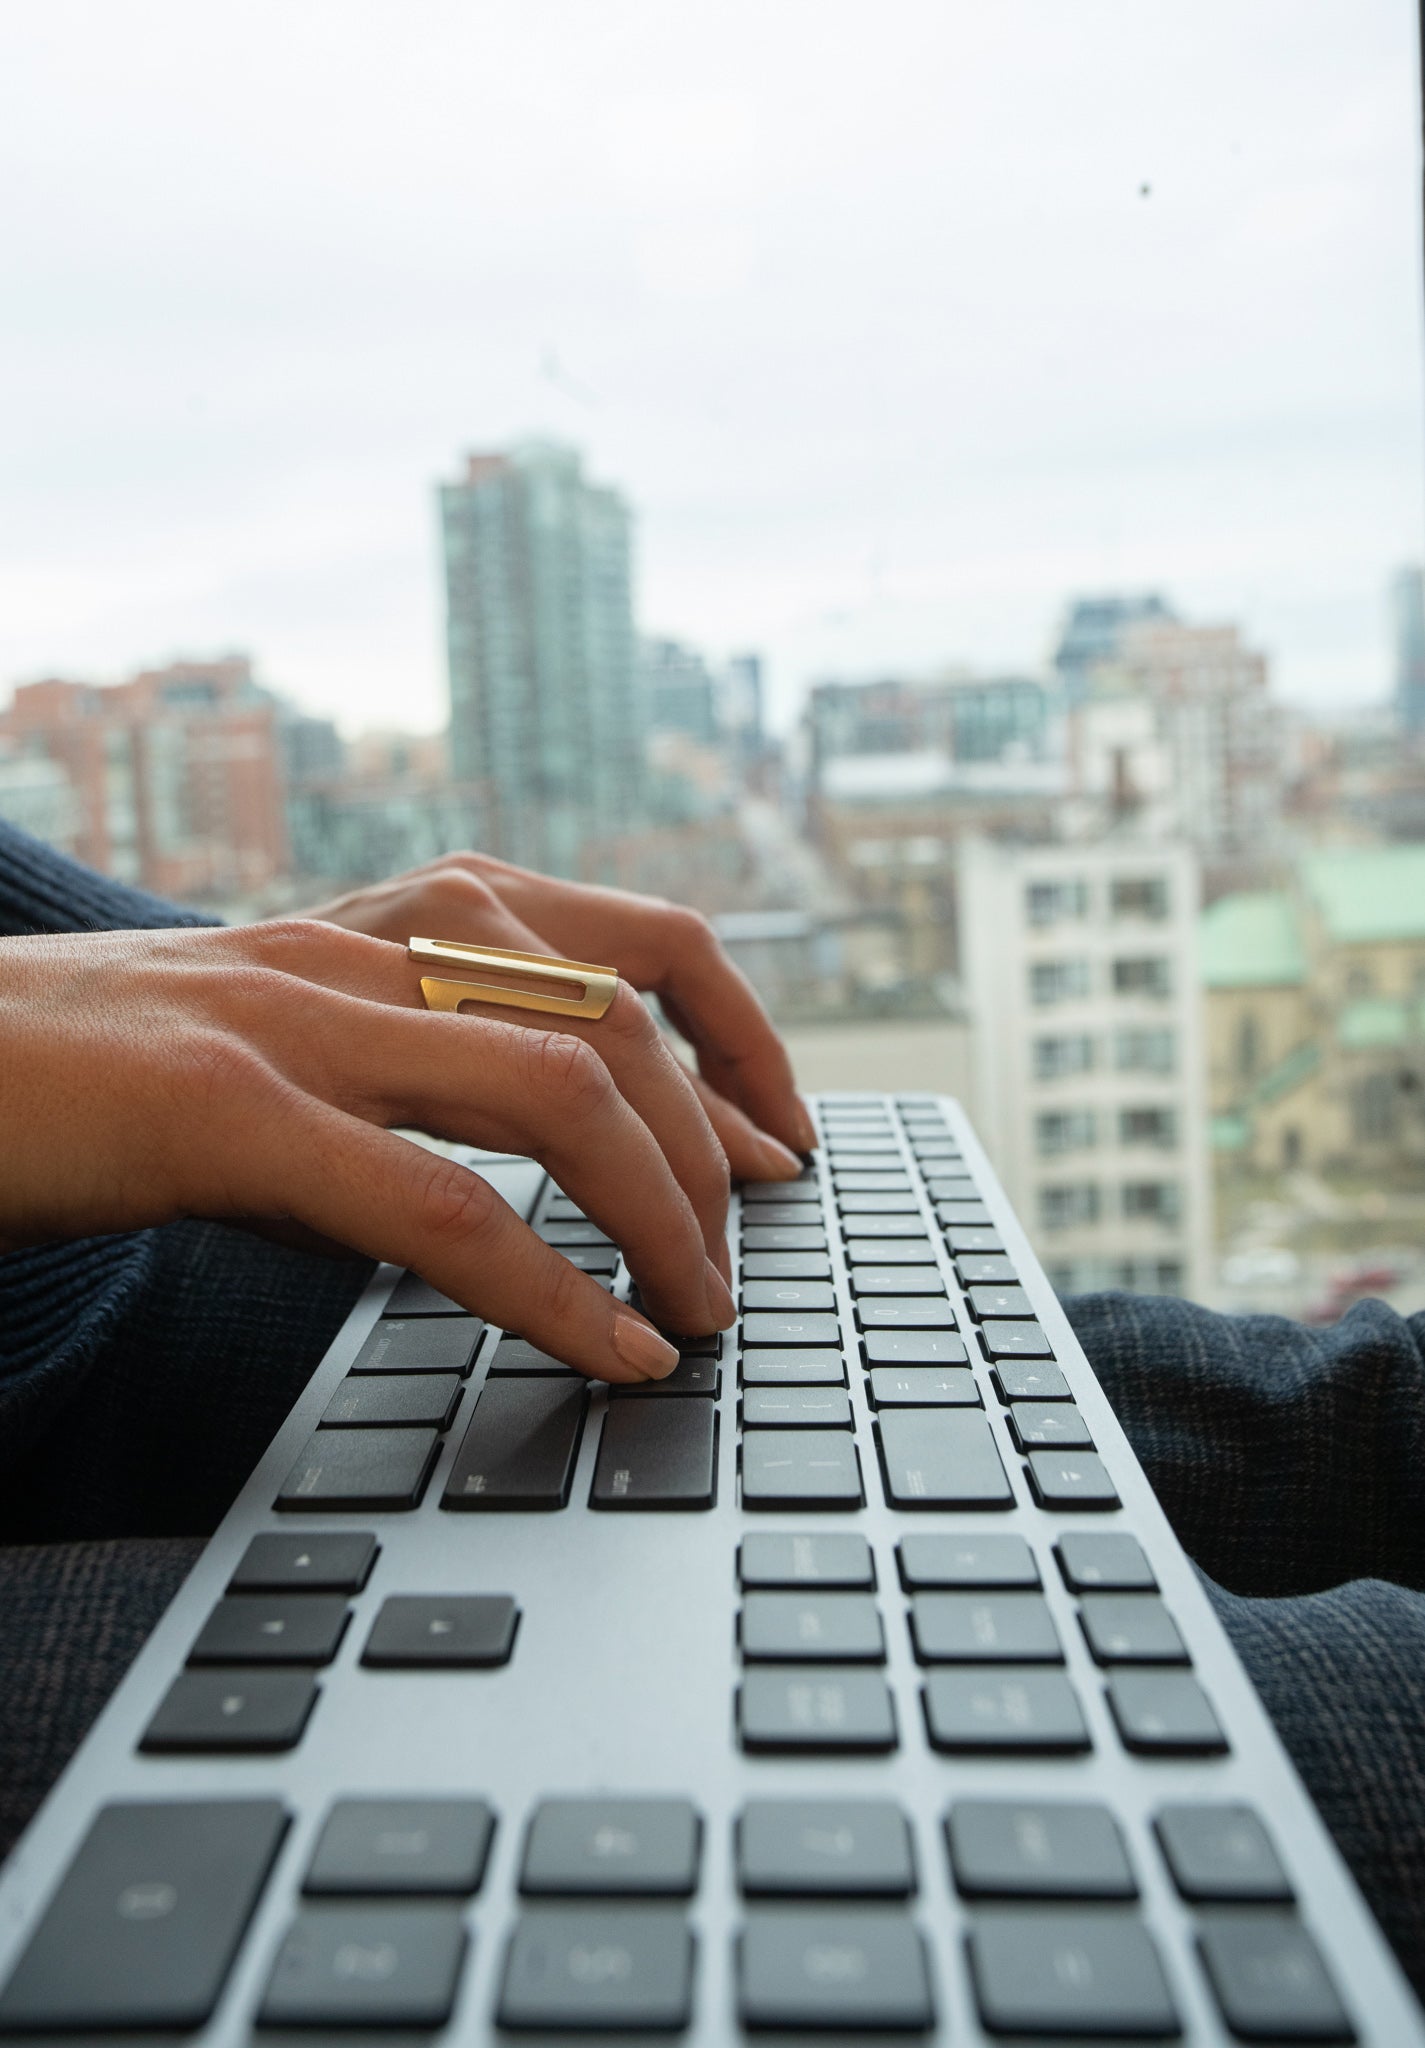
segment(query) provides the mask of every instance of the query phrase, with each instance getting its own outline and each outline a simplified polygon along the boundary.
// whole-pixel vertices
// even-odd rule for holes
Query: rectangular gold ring
[[[417,964],[471,971],[471,979],[422,976],[420,985],[427,1008],[436,1011],[458,1011],[463,1002],[486,1002],[549,1014],[598,1019],[606,1013],[617,990],[619,976],[614,968],[525,952],[414,937],[410,939],[407,953]],[[498,982],[472,978],[482,972],[508,978]]]

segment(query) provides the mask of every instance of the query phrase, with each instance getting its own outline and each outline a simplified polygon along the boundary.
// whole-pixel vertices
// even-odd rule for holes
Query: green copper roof
[[[1425,1003],[1379,998],[1358,1000],[1345,1006],[1337,1018],[1337,1038],[1342,1047],[1349,1050],[1363,1050],[1404,1045],[1412,1038],[1425,1034]]]
[[[1300,984],[1306,969],[1295,908],[1284,892],[1244,892],[1223,897],[1203,913],[1199,929],[1200,976],[1205,987],[1222,989]]]
[[[1333,940],[1339,943],[1425,939],[1425,843],[1395,846],[1351,848],[1311,854],[1302,861],[1302,882]]]

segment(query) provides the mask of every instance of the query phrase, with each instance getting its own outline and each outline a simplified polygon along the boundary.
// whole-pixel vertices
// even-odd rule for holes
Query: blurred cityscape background
[[[16,22],[0,86],[0,221],[8,253],[0,429],[0,814],[103,871],[238,920],[288,911],[465,846],[702,908],[783,1028],[804,1087],[945,1089],[964,1098],[1059,1287],[1121,1286],[1329,1320],[1363,1292],[1425,1307],[1425,440],[1417,15],[1411,0],[1011,0],[890,0],[870,25],[855,7],[619,0],[361,10],[256,0],[238,18],[160,0],[61,0]]]

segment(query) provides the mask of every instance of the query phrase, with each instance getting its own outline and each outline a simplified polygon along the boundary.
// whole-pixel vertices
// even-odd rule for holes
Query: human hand
[[[416,935],[561,955],[614,966],[631,988],[656,994],[669,1021],[694,1049],[699,1072],[688,1077],[738,1179],[790,1179],[801,1170],[796,1153],[814,1149],[817,1137],[808,1112],[796,1093],[788,1058],[752,987],[726,955],[705,919],[681,906],[605,888],[555,880],[475,853],[458,853],[373,886],[351,892],[305,914],[403,944]]]
[[[622,1247],[652,1317],[669,1329],[700,1333],[733,1321],[733,1300],[707,1252],[722,1243],[727,1169],[715,1147],[696,1145],[671,1089],[647,1082],[641,1110],[617,1085],[609,1064],[579,1037],[490,1017],[426,1012],[405,948],[321,922],[289,920],[232,929],[42,936],[0,940],[0,1125],[6,1136],[0,1191],[0,1247],[131,1229],[195,1215],[238,1221],[288,1219],[367,1254],[411,1267],[465,1306],[599,1378],[630,1381],[670,1371],[677,1354],[650,1325],[540,1240],[476,1173],[400,1139],[387,1126],[408,1124],[469,1144],[532,1155]]]

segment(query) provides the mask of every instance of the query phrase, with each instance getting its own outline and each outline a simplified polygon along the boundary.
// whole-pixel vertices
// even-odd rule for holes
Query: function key
[[[889,1410],[879,1413],[877,1428],[887,1500],[891,1507],[918,1510],[942,1508],[1007,1508],[1013,1505],[1013,1494],[988,1423],[983,1414],[941,1409],[919,1410]]]
[[[999,2034],[1063,2036],[1102,2035],[1154,2039],[1176,2038],[1182,2030],[1157,1951],[1145,1927],[1125,1912],[999,1911],[978,1915],[968,1940],[969,1961],[980,2017],[987,2030]]]
[[[1056,1550],[1062,1574],[1068,1587],[1075,1592],[1102,1590],[1156,1590],[1157,1580],[1137,1539],[1123,1532],[1069,1532],[1059,1538]]]
[[[475,1317],[454,1318],[384,1318],[375,1325],[350,1368],[351,1374],[382,1373],[468,1372],[486,1324]]]
[[[1007,1587],[1038,1588],[1042,1581],[1031,1549],[1023,1537],[1012,1534],[961,1535],[943,1532],[911,1533],[901,1538],[897,1550],[901,1582],[908,1591],[931,1588]]]
[[[1242,2039],[1257,2041],[1353,2042],[1357,2037],[1314,1940],[1292,1916],[1279,1913],[1247,1911],[1218,1918],[1200,1934],[1199,1945],[1208,1978],[1228,2026]]]
[[[1160,1810],[1153,1825],[1176,1886],[1183,1897],[1195,1903],[1228,1902],[1290,1902],[1293,1890],[1265,1827],[1251,1808],[1241,1804],[1174,1804]]]
[[[588,1504],[595,1509],[666,1511],[711,1509],[716,1489],[717,1415],[712,1401],[639,1399],[611,1402],[606,1413]]]
[[[966,1288],[980,1284],[1017,1284],[1018,1276],[1012,1260],[1003,1253],[963,1254],[955,1259],[956,1272],[962,1286]]]
[[[967,1297],[971,1313],[977,1321],[1029,1318],[1033,1316],[1033,1308],[1026,1291],[1017,1284],[999,1286],[988,1284],[972,1284]]]
[[[209,2020],[289,1824],[287,1813],[274,1799],[185,1800],[168,1803],[122,1803],[105,1806],[94,1819],[45,1908],[0,1996],[0,2028],[5,2032],[105,2032],[118,2029],[194,2031]]]
[[[1222,1753],[1229,1747],[1210,1701],[1195,1677],[1181,1670],[1160,1672],[1124,1670],[1111,1675],[1106,1688],[1108,1702],[1124,1745],[1132,1752],[1146,1754],[1207,1755]]]
[[[876,1212],[860,1209],[842,1213],[840,1219],[842,1229],[848,1243],[863,1246],[874,1240],[917,1240],[927,1243],[925,1219],[917,1207],[897,1212]],[[894,1255],[880,1249],[878,1243],[869,1256],[883,1259]]]
[[[149,1723],[138,1745],[142,1752],[156,1754],[277,1753],[297,1745],[319,1694],[317,1684],[306,1670],[186,1670],[172,1683]]]
[[[972,1372],[962,1367],[882,1367],[869,1369],[870,1400],[877,1407],[981,1406],[981,1399],[978,1385]]]
[[[742,1260],[742,1277],[744,1282],[796,1281],[829,1281],[832,1272],[829,1254],[823,1249],[804,1251],[787,1250],[775,1251],[745,1251]]]
[[[1154,1593],[1096,1593],[1083,1596],[1080,1607],[1080,1619],[1086,1640],[1096,1661],[1105,1665],[1127,1663],[1188,1664],[1188,1652],[1171,1614]]]
[[[910,1623],[915,1654],[921,1663],[1062,1664],[1065,1658],[1052,1616],[1043,1596],[1036,1592],[987,1593],[954,1591],[918,1593],[912,1596]]]
[[[959,1335],[949,1331],[935,1330],[907,1332],[877,1330],[867,1332],[863,1338],[863,1347],[868,1368],[881,1365],[962,1366],[967,1365],[968,1353],[964,1341]]]
[[[521,1610],[509,1595],[395,1595],[383,1601],[360,1657],[363,1667],[388,1669],[493,1668],[507,1663],[511,1655]]]
[[[383,1314],[395,1317],[467,1317],[468,1311],[458,1303],[435,1288],[416,1273],[407,1271],[397,1282],[385,1304]]]
[[[739,1712],[742,1745],[750,1753],[846,1754],[890,1752],[896,1745],[895,1713],[890,1690],[880,1672],[827,1665],[786,1670],[758,1666],[745,1671],[740,1689]]]
[[[284,1481],[273,1507],[283,1512],[315,1512],[346,1508],[408,1511],[417,1507],[439,1451],[439,1433],[433,1428],[387,1428],[351,1430],[317,1429]]]
[[[262,1533],[252,1538],[228,1585],[233,1592],[296,1590],[355,1592],[364,1588],[379,1550],[374,1534],[364,1531],[311,1534]]]
[[[331,1662],[345,1632],[350,1612],[344,1595],[300,1592],[293,1594],[240,1593],[223,1597],[211,1612],[188,1653],[189,1665],[291,1664],[317,1666]]]
[[[860,1296],[945,1295],[945,1285],[938,1268],[933,1264],[917,1265],[900,1262],[890,1262],[881,1264],[851,1264],[850,1279],[853,1294]]]
[[[740,1363],[741,1382],[744,1388],[777,1385],[845,1386],[844,1360],[839,1349],[808,1347],[780,1348],[754,1348],[743,1351]]]
[[[1004,1358],[1051,1358],[1053,1354],[1049,1339],[1037,1321],[1019,1321],[990,1322],[983,1325],[980,1333],[981,1343],[987,1356],[992,1360]]]
[[[743,1505],[748,1508],[857,1508],[863,1504],[863,1495],[859,1460],[854,1438],[845,1431],[813,1429],[762,1429],[746,1434],[741,1445]]]
[[[742,1341],[749,1347],[768,1346],[806,1347],[838,1345],[840,1340],[840,1327],[836,1314],[820,1312],[792,1313],[755,1312],[743,1316],[741,1328]]]
[[[939,1669],[928,1672],[923,1697],[928,1736],[933,1748],[946,1753],[983,1754],[1033,1753],[1070,1754],[1089,1750],[1090,1739],[1077,1696],[1067,1677],[1059,1670],[987,1666],[974,1669]]]
[[[1027,1402],[1014,1404],[1010,1410],[1010,1427],[1017,1448],[1023,1452],[1046,1448],[1093,1449],[1093,1440],[1078,1408],[1069,1402]]]
[[[916,1878],[910,1830],[904,1812],[890,1800],[864,1798],[840,1800],[755,1799],[748,1803],[737,1822],[737,1865],[741,1892],[752,1897],[840,1896],[904,1898],[915,1892]]]
[[[536,1808],[528,1827],[518,1884],[525,1895],[688,1897],[696,1888],[701,1851],[702,1821],[693,1805],[683,1798],[638,1798],[548,1799]]]
[[[1007,1404],[1019,1401],[1066,1401],[1072,1398],[1072,1392],[1061,1370],[1053,1363],[1035,1364],[1004,1361],[995,1368],[993,1377],[1001,1401]]]
[[[750,1913],[738,1945],[739,2016],[744,2027],[756,2030],[854,2030],[857,2034],[924,2032],[933,2026],[935,2017],[923,1940],[911,1921],[892,1909],[874,1907],[838,1912],[822,1909],[764,1909]]]
[[[761,1224],[744,1222],[741,1235],[745,1267],[753,1254],[806,1253],[824,1252],[827,1245],[826,1233],[821,1224],[768,1226]]]
[[[847,1261],[852,1267],[874,1265],[917,1266],[934,1267],[934,1252],[929,1239],[922,1235],[901,1238],[855,1238],[848,1240],[846,1248]]]
[[[390,1895],[467,1896],[479,1891],[495,1826],[494,1814],[485,1800],[462,1798],[356,1798],[336,1801],[323,1824],[301,1888],[307,1895]]]
[[[943,1232],[948,1248],[957,1261],[965,1255],[1003,1254],[1004,1246],[996,1230],[988,1227],[951,1223]]]
[[[906,1330],[955,1329],[955,1315],[943,1293],[938,1298],[924,1295],[863,1298],[856,1306],[857,1323],[861,1330]]]
[[[954,1879],[961,1894],[973,1898],[1086,1898],[1128,1900],[1137,1897],[1138,1889],[1116,1820],[1108,1808],[1098,1803],[969,1799],[956,1802],[946,1819],[945,1830]]]
[[[884,1663],[885,1645],[880,1613],[871,1595],[852,1592],[789,1592],[759,1591],[746,1594],[740,1617],[740,1641],[743,1658],[749,1662]]]
[[[851,1428],[853,1420],[849,1396],[844,1388],[808,1386],[750,1387],[744,1390],[741,1419],[744,1428],[777,1427],[822,1427]]]
[[[771,1207],[791,1206],[801,1208],[815,1208],[821,1200],[820,1181],[814,1172],[808,1172],[800,1180],[752,1183],[744,1184],[740,1191],[744,1212],[755,1212]]]
[[[812,1585],[851,1589],[874,1588],[875,1575],[871,1549],[865,1538],[855,1532],[801,1533],[770,1531],[745,1534],[739,1549],[739,1583],[743,1588]]]
[[[517,1923],[506,1951],[496,2016],[498,2026],[521,2031],[674,2032],[690,2023],[695,1939],[680,1908],[623,1905],[611,1908],[541,1906],[525,1913]]]
[[[401,1426],[428,1426],[443,1432],[450,1425],[460,1398],[463,1383],[460,1374],[369,1374],[349,1376],[340,1384],[320,1419],[319,1429]]]
[[[442,2027],[450,2017],[467,1940],[458,1908],[385,1902],[378,1906],[309,1908],[299,1913],[276,1956],[257,2016],[261,2027],[386,2027],[427,2031]]]
[[[1122,1503],[1101,1459],[1092,1451],[1033,1451],[1028,1454],[1027,1467],[1036,1502],[1046,1508],[1086,1511],[1117,1509]]]
[[[783,1278],[747,1278],[742,1282],[742,1311],[778,1311],[799,1314],[811,1311],[834,1311],[836,1306],[835,1290],[828,1280]]]

